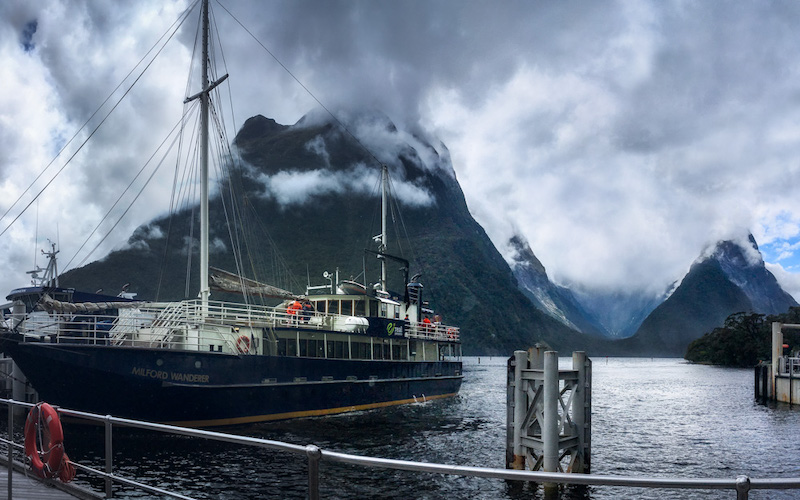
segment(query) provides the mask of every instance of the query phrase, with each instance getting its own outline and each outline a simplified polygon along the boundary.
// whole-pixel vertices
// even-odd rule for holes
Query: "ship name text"
[[[132,367],[132,373],[133,375],[142,377],[180,382],[201,383],[209,383],[209,375],[174,372],[170,372],[162,370],[156,370],[137,367]]]

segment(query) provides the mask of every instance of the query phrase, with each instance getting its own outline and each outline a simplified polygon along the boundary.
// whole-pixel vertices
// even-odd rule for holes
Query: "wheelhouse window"
[[[353,304],[351,300],[343,300],[345,301],[341,301],[341,314],[349,316],[353,315]]]
[[[327,303],[327,312],[330,314],[337,314],[341,313],[339,308],[340,302],[335,300],[328,300]]]

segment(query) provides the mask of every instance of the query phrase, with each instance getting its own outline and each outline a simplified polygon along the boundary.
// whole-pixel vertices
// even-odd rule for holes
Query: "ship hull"
[[[39,394],[41,400],[68,408],[122,417],[197,427],[231,425],[336,413],[381,407],[456,395],[462,382],[461,363],[457,361],[382,361],[229,354],[224,353],[119,347],[115,346],[34,342],[23,342],[17,333],[2,334],[2,350],[11,356]]]

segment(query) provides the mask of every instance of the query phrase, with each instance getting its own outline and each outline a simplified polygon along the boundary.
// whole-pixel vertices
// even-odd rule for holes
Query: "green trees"
[[[731,315],[726,319],[723,326],[716,328],[702,337],[690,343],[684,358],[693,362],[735,367],[748,367],[753,366],[761,360],[766,360],[770,358],[771,342],[771,322],[792,323],[800,323],[800,307],[793,307],[785,314],[766,316],[762,314],[738,312]],[[789,345],[789,349],[796,349],[800,344],[800,334],[793,330],[784,333],[784,343]]]

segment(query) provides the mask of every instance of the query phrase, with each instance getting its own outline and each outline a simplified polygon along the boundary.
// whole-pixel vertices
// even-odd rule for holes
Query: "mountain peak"
[[[515,234],[509,241],[509,245],[514,252],[513,257],[513,262],[514,266],[525,266],[530,267],[531,271],[541,274],[546,275],[546,270],[542,263],[534,254],[527,240],[521,235]]]
[[[747,240],[727,240],[718,242],[709,259],[716,261],[728,279],[745,293],[752,304],[753,311],[766,314],[777,314],[785,312],[789,307],[797,305],[796,301],[782,289],[771,272],[767,270],[755,239],[752,234],[748,234]]]
[[[274,119],[265,117],[262,115],[256,115],[246,120],[243,126],[237,136],[237,141],[247,141],[261,137],[268,136],[286,129],[289,127],[277,123]]]
[[[755,239],[752,234],[748,234],[746,239],[719,241],[713,249],[709,257],[736,268],[744,268],[761,267],[765,264]]]

